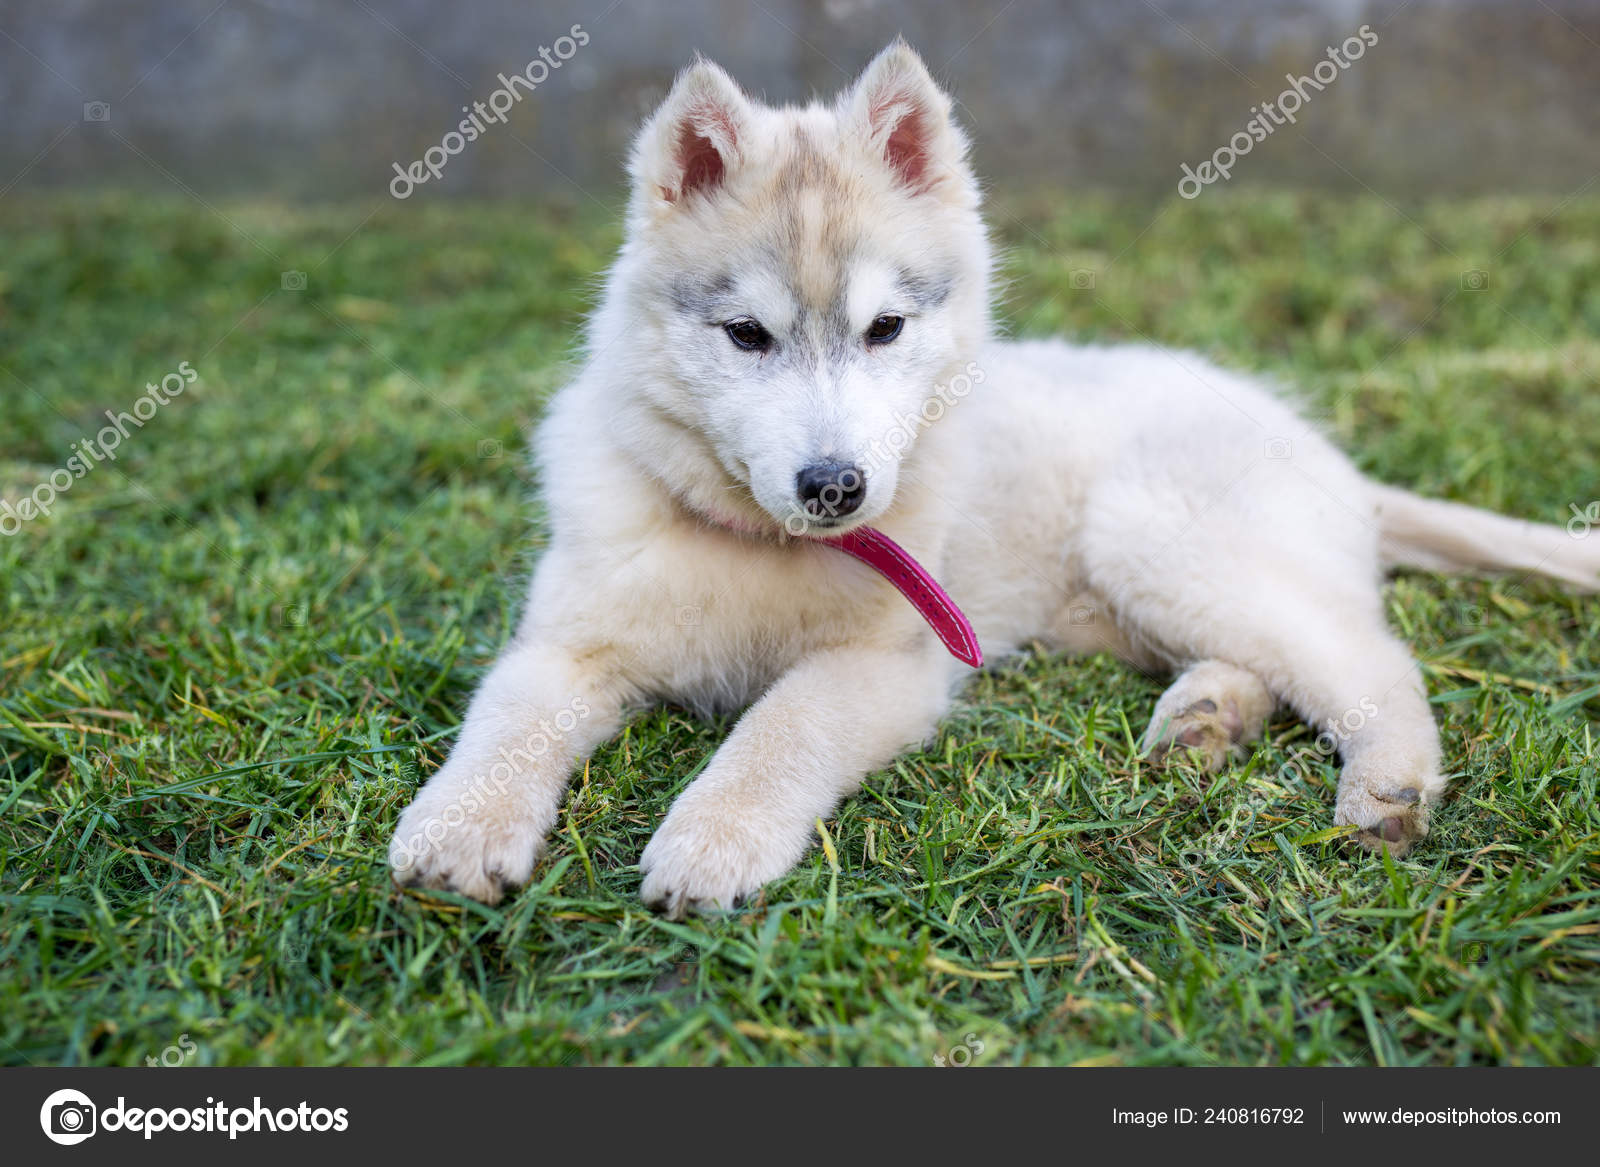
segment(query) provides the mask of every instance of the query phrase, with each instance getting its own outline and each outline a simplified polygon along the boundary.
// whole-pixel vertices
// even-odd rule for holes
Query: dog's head
[[[968,365],[987,332],[990,255],[963,135],[951,118],[951,104],[911,48],[898,42],[886,49],[832,105],[774,109],[753,101],[718,67],[702,60],[686,71],[639,135],[630,166],[634,182],[628,235],[596,342],[628,345],[634,385],[673,435],[673,450],[654,453],[652,469],[687,501],[713,515],[801,532],[842,529],[880,516],[894,500],[902,462],[921,431],[945,413],[952,379],[972,384]]]

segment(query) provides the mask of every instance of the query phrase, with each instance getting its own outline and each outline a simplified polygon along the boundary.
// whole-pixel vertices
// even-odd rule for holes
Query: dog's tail
[[[1385,565],[1445,572],[1517,573],[1554,579],[1582,592],[1600,592],[1600,507],[1577,511],[1566,527],[1517,520],[1461,504],[1430,499],[1396,488],[1374,484],[1380,523],[1380,555]]]

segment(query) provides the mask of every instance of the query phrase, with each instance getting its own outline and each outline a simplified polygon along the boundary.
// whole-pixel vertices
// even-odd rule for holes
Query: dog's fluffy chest
[[[564,628],[550,630],[566,639],[583,639],[591,626],[611,643],[629,645],[628,659],[618,661],[619,671],[632,682],[641,697],[678,702],[706,712],[743,708],[804,656],[827,647],[910,641],[926,631],[917,613],[873,571],[832,548],[818,544],[747,537],[683,517],[671,517],[640,530],[627,542],[589,540],[546,557],[538,583],[566,596]],[[575,613],[570,598],[575,594],[587,597]]]

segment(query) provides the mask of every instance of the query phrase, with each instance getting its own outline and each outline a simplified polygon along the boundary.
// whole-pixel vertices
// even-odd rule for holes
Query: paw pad
[[[1197,750],[1203,753],[1207,769],[1218,770],[1222,768],[1232,747],[1239,743],[1243,735],[1243,724],[1235,702],[1230,700],[1220,706],[1215,699],[1205,698],[1188,705],[1166,722],[1153,722],[1146,739],[1153,757],[1159,758],[1176,751]]]

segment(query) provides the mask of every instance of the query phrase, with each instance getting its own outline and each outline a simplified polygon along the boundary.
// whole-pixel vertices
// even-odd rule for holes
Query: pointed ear
[[[728,75],[716,65],[701,58],[681,74],[661,107],[647,120],[636,141],[630,167],[638,192],[650,199],[675,204],[696,193],[708,193],[720,187],[748,145],[752,116],[752,105]]]
[[[855,135],[866,143],[869,151],[887,164],[903,185],[917,194],[965,178],[965,138],[951,119],[951,101],[935,82],[917,53],[898,38],[871,62],[853,88],[844,97]]]

